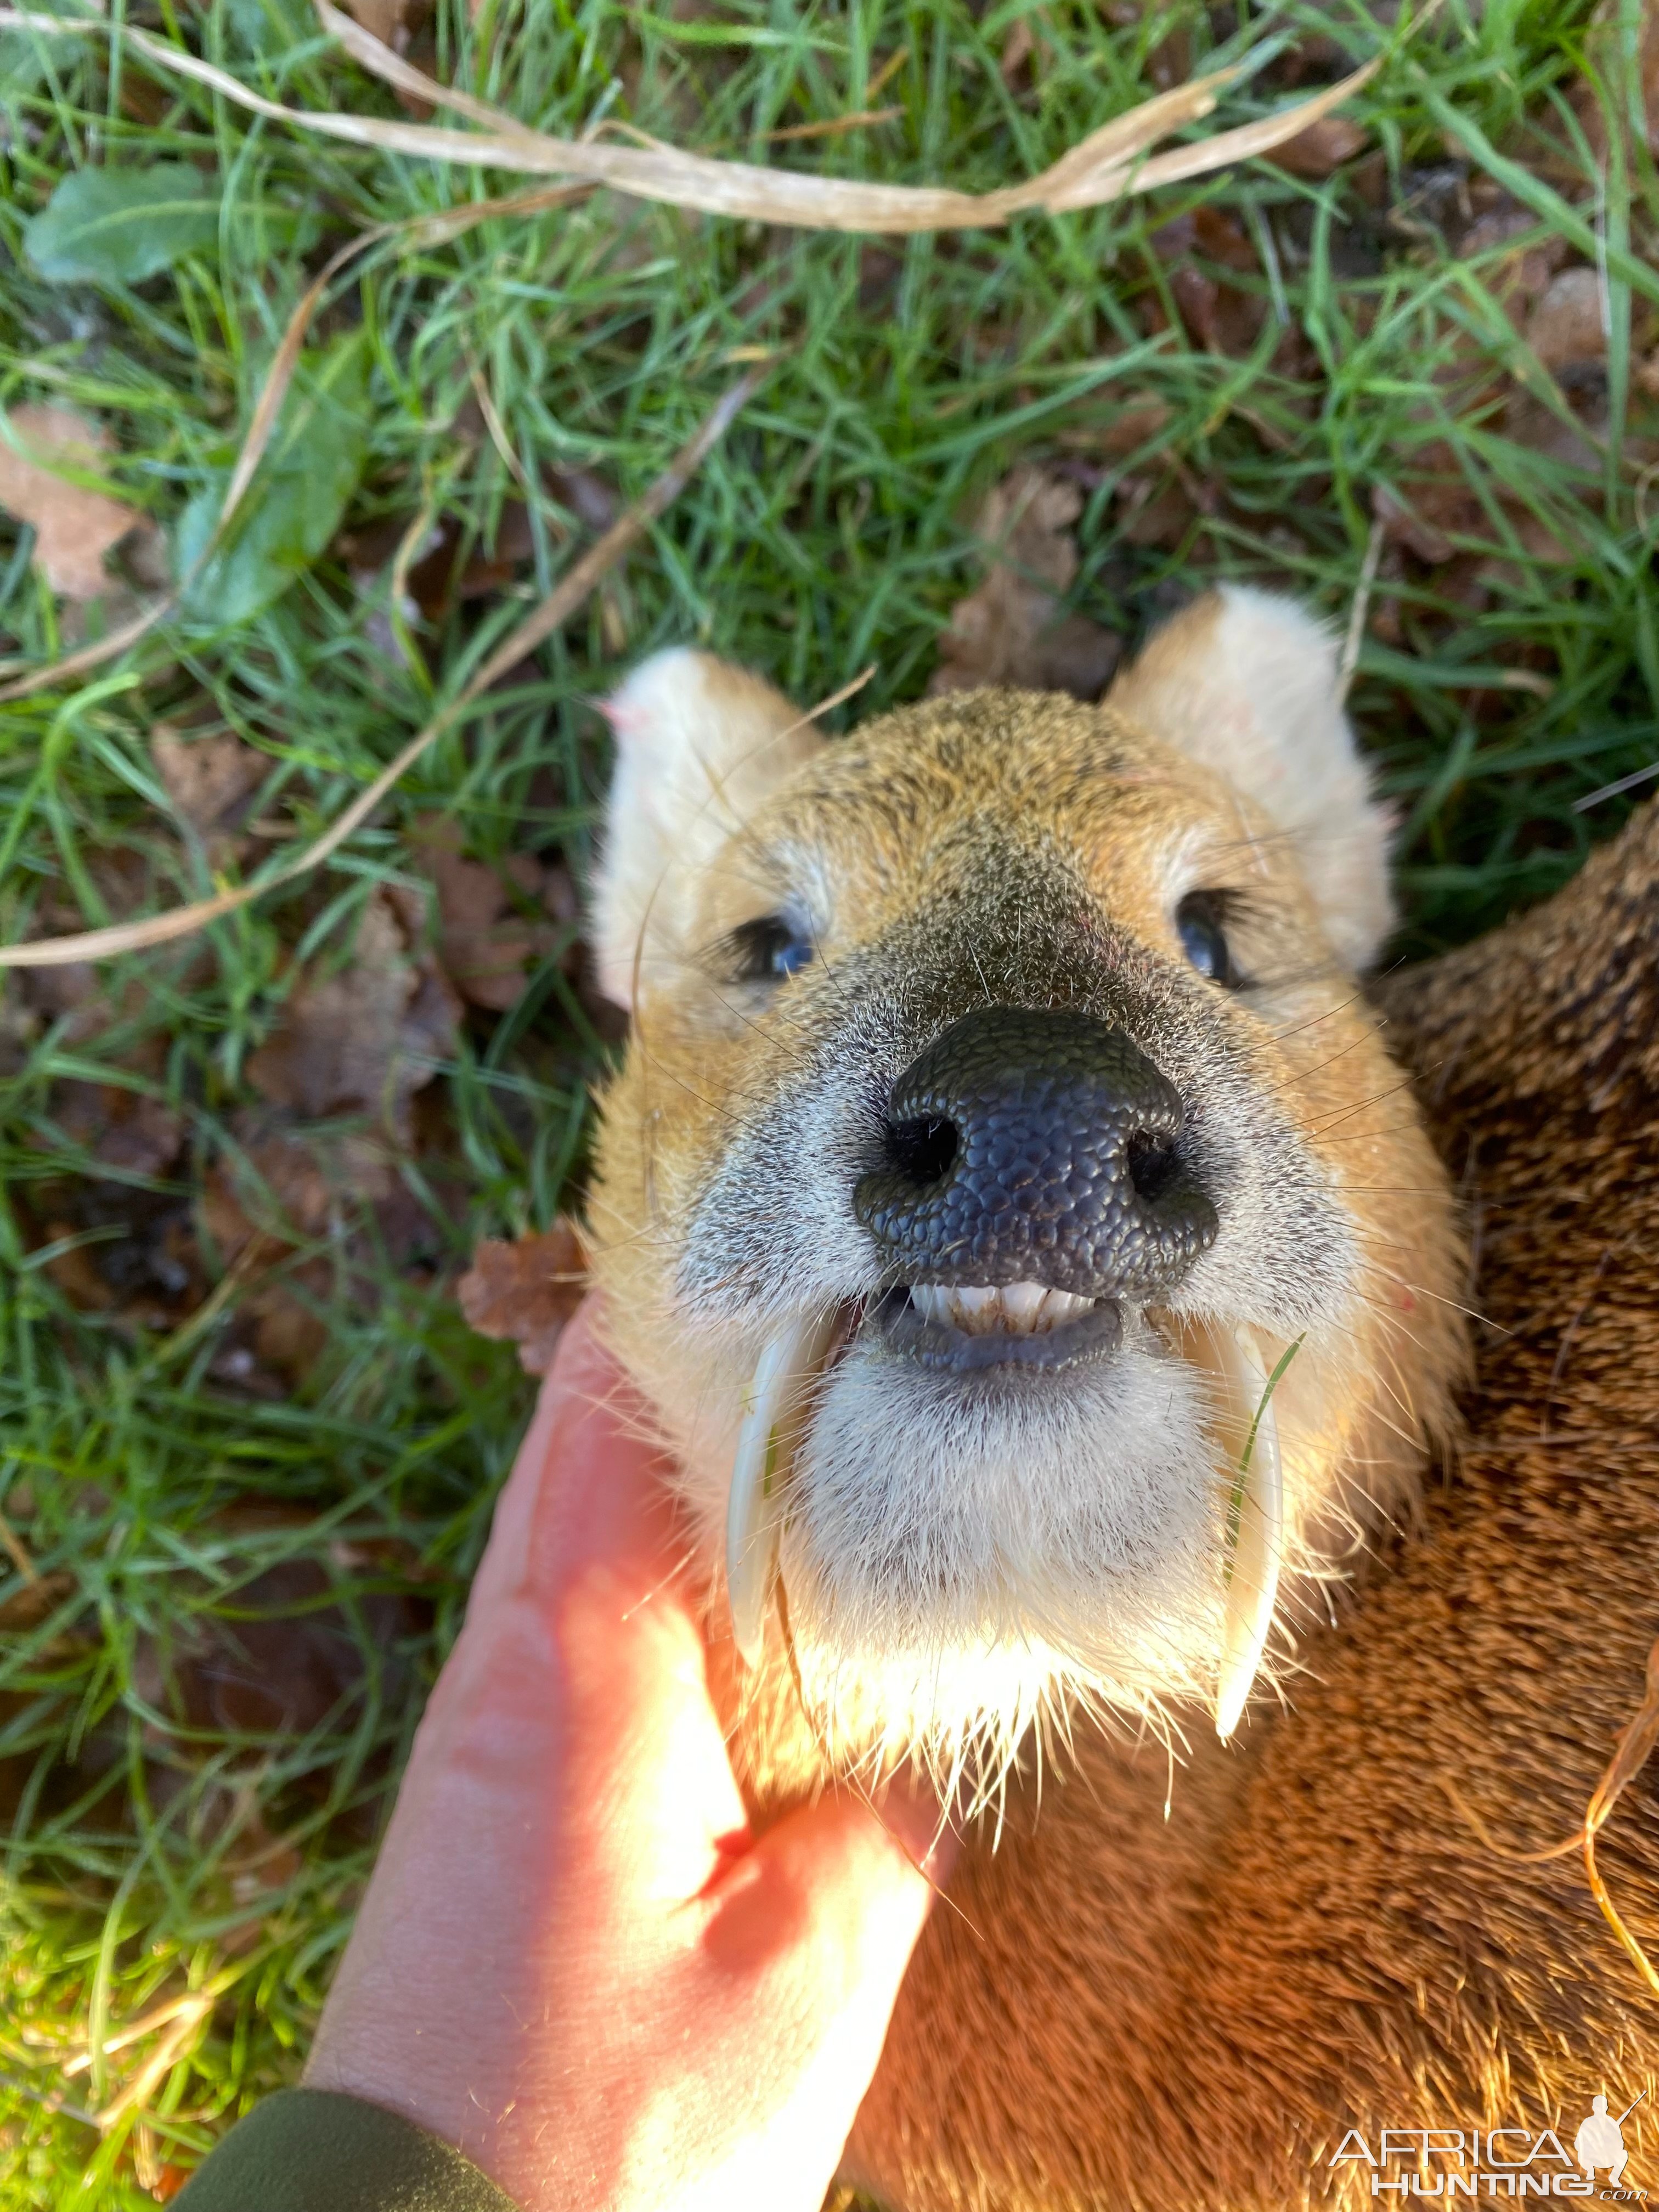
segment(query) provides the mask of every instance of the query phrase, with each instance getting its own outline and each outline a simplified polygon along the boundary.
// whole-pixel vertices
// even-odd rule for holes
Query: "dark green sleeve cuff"
[[[516,2212],[511,2200],[461,2153],[410,2122],[375,2105],[338,2094],[295,2088],[268,2097],[232,2128],[175,2199],[175,2212]]]

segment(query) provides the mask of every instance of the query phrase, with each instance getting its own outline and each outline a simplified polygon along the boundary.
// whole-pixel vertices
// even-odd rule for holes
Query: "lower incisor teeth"
[[[1042,1285],[1027,1282],[1012,1284],[1005,1287],[1000,1295],[1006,1325],[1011,1328],[1030,1330],[1037,1328],[1048,1296]]]
[[[998,1332],[1012,1334],[1042,1333],[1068,1322],[1091,1308],[1094,1301],[1029,1281],[990,1287],[920,1284],[910,1286],[909,1297],[922,1318],[971,1334]]]

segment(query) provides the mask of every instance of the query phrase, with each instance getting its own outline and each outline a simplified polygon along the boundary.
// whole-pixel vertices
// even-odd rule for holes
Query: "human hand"
[[[706,1683],[704,1645],[691,1595],[679,1577],[660,1462],[628,1432],[625,1381],[596,1342],[586,1310],[568,1327],[495,1518],[463,1629],[421,1723],[390,1826],[317,2035],[306,2082],[392,2108],[461,2148],[528,2212],[817,2212],[877,2061],[901,1979],[932,1898],[915,1863],[933,1846],[939,1808],[896,1789],[878,1820],[864,1802],[836,1794],[751,1834]]]

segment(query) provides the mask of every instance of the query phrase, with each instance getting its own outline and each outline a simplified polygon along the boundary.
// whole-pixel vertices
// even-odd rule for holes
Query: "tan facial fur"
[[[1238,1616],[1262,1467],[1275,1431],[1282,1470],[1284,1560],[1265,1671],[1285,1675],[1342,1561],[1409,1498],[1463,1355],[1455,1299],[1462,1271],[1446,1183],[1354,980],[1389,925],[1384,830],[1341,712],[1329,641],[1285,603],[1233,591],[1202,600],[1169,626],[1097,708],[1059,697],[988,691],[908,708],[830,743],[759,681],[697,654],[659,655],[612,702],[620,757],[595,908],[601,976],[635,1016],[627,1060],[605,1096],[589,1224],[608,1329],[679,1460],[689,1523],[720,1620],[728,1495],[757,1368],[787,1329],[824,1328],[832,1355],[770,1453],[780,1586],[747,1691],[775,1741],[754,1757],[776,1787],[800,1779],[781,1744],[793,1711],[802,1763],[878,1768],[918,1753],[942,1777],[994,1784],[1036,1721],[1049,1737],[1075,1705],[1182,1730],[1215,1700]],[[1008,1268],[896,1269],[858,1194],[892,1168],[894,1085],[956,1025],[991,1009],[1112,1038],[1179,1097],[1179,1127],[1162,1166],[1198,1189],[1213,1231],[1190,1265],[1150,1291],[1104,1297],[1119,1334],[1107,1352],[1053,1370],[939,1368],[908,1355],[887,1320],[897,1307],[969,1315],[977,1284],[1072,1316],[1066,1249]],[[1193,894],[1224,933],[1233,975],[1200,972],[1176,916]]]

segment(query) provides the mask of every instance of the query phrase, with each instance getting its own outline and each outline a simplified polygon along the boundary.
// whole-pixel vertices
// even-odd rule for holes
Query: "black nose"
[[[1171,1287],[1217,1235],[1217,1212],[1174,1144],[1184,1120],[1180,1094],[1125,1034],[1084,1014],[990,1006],[966,1015],[926,1048],[894,1084],[886,1114],[888,1164],[859,1180],[854,1208],[897,1274],[905,1279],[981,1285],[1032,1280],[1079,1295],[1146,1300]]]

